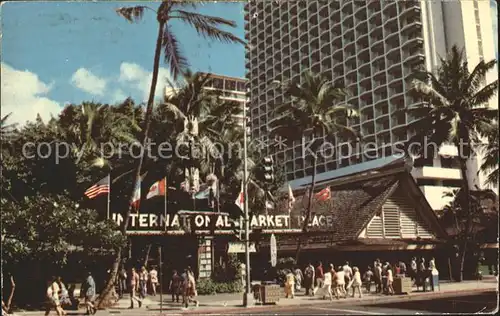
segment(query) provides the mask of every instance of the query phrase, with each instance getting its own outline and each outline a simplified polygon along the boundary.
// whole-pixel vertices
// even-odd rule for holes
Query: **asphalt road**
[[[451,297],[422,298],[417,298],[409,300],[386,303],[381,302],[373,303],[358,303],[355,305],[347,303],[338,304],[336,301],[310,306],[271,307],[267,310],[263,310],[245,311],[244,314],[263,315],[367,315],[396,314],[417,314],[468,313],[492,313],[497,310],[498,302],[498,297],[495,291],[477,294],[463,295]],[[235,314],[233,312],[227,314]]]

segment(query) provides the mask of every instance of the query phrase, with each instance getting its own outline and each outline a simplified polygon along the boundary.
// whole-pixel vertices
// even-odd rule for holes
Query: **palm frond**
[[[226,26],[235,27],[236,25],[234,21],[227,20],[219,17],[210,16],[188,11],[180,10],[173,10],[172,13],[176,13],[178,15],[171,15],[170,18],[173,19],[179,19],[195,28],[197,33],[208,39],[215,39],[227,43],[236,43],[245,44],[245,42],[230,32],[224,31],[218,28],[218,26]]]
[[[170,29],[168,25],[165,24],[163,34],[163,38],[162,42],[164,50],[164,60],[170,67],[173,79],[177,80],[180,74],[184,74],[186,71],[189,65],[186,58],[183,55],[180,49],[179,44],[176,37]]]
[[[115,9],[116,13],[132,23],[141,21],[145,10],[147,6],[136,6],[132,7],[122,7]]]

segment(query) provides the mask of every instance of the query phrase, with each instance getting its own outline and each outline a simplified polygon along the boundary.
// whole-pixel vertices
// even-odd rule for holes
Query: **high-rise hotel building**
[[[388,1],[373,0],[313,1],[276,0],[254,1],[245,4],[246,38],[249,44],[246,54],[246,63],[250,97],[250,109],[252,136],[269,144],[267,150],[283,163],[288,181],[312,175],[312,158],[310,154],[303,155],[303,144],[295,143],[293,147],[281,147],[268,138],[270,124],[281,112],[279,105],[291,101],[273,82],[279,81],[298,80],[303,71],[309,69],[316,73],[323,73],[332,79],[340,81],[350,90],[352,97],[346,101],[356,106],[360,114],[359,120],[349,122],[352,126],[360,130],[364,136],[364,142],[373,145],[359,148],[358,152],[343,146],[331,157],[318,157],[318,174],[372,160],[377,152],[378,156],[394,154],[393,144],[409,139],[408,123],[413,119],[410,115],[394,111],[417,104],[418,100],[411,97],[408,92],[411,84],[408,77],[417,66],[423,66],[430,71],[439,66],[439,61],[454,44],[464,48],[471,68],[482,59],[488,61],[495,58],[493,31],[489,1],[476,0]],[[456,159],[446,156],[456,156],[457,150],[451,146],[442,146],[439,157],[417,160],[413,173],[433,209],[441,209],[447,201],[443,198],[443,193],[453,187],[459,187],[461,176]],[[471,185],[481,186],[483,176],[477,174],[478,158],[469,163]],[[489,74],[488,82],[498,77],[495,71]],[[495,98],[490,106],[498,106]]]
[[[216,90],[221,92],[221,99],[224,100],[237,102],[241,104],[241,114],[236,117],[239,121],[242,127],[243,125],[243,108],[247,103],[246,82],[248,81],[244,78],[233,77],[222,75],[209,73],[208,75],[210,79],[204,87],[204,89],[209,90]],[[172,87],[165,87],[165,95],[169,95],[172,91]]]

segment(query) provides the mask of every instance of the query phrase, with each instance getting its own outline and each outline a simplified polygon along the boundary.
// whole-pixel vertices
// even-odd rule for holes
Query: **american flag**
[[[94,185],[87,189],[84,194],[90,199],[92,199],[102,194],[109,193],[110,185],[110,177],[109,175],[102,179]]]

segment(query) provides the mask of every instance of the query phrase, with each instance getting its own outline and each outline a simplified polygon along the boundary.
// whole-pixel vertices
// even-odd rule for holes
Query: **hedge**
[[[210,279],[202,279],[197,282],[196,287],[197,291],[199,295],[209,295],[221,293],[237,293],[241,292],[242,288],[242,284],[240,280],[228,282],[217,282]]]

